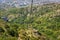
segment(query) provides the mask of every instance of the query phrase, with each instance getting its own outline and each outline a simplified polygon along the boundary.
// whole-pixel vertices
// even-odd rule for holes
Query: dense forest
[[[0,9],[0,40],[60,40],[60,4],[54,3],[50,3],[52,4],[37,5],[38,6],[35,5],[33,6],[32,11],[31,13],[31,7],[30,6],[26,7],[18,8],[10,8],[4,9]]]

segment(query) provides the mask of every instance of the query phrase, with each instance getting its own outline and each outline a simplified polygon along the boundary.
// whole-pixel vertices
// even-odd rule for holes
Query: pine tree
[[[31,0],[31,13],[33,13],[33,0]]]

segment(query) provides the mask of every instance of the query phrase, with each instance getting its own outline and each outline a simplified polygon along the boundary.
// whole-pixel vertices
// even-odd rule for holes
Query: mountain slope
[[[25,40],[60,40],[60,4],[54,3],[56,4],[53,3],[51,4],[46,4],[39,6],[41,5],[37,6],[33,6],[33,13],[30,12],[30,7],[28,6],[29,7],[19,8],[11,8],[7,10],[0,10],[0,40],[22,40],[20,39]]]

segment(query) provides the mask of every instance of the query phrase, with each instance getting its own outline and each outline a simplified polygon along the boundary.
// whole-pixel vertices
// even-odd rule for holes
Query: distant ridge
[[[18,7],[18,8],[22,6],[25,6],[31,4],[31,0],[0,0],[0,9],[2,5],[3,7],[7,6],[6,7],[8,6],[13,7]],[[42,4],[43,6],[43,4],[56,3],[60,3],[60,0],[34,0],[34,2],[32,3],[40,5]]]

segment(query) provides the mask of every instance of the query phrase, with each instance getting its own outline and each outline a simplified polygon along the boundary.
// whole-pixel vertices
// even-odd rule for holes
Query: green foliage
[[[20,34],[24,34],[23,37],[24,40],[28,40],[28,38],[29,38],[29,40],[40,40],[38,38],[35,38],[35,37],[30,37],[30,38],[27,36],[27,33],[26,34],[24,32],[30,29],[29,28],[35,29],[38,30],[39,33],[41,33],[42,35],[46,35],[44,37],[47,37],[45,40],[59,40],[60,39],[60,14],[57,14],[60,13],[59,9],[60,10],[60,6],[57,4],[42,5],[42,6],[38,6],[38,8],[37,7],[33,7],[34,9],[33,9],[33,13],[31,13],[31,14],[29,13],[30,7],[26,7],[26,8],[11,8],[7,10],[0,10],[0,40],[17,40],[19,36],[19,32],[20,32]],[[8,21],[6,21],[2,17],[7,17],[8,18]],[[42,40],[44,40],[44,38],[42,37]],[[22,29],[23,32],[20,31]],[[12,20],[10,20],[11,18]],[[12,17],[11,17],[12,14]],[[29,10],[28,9],[29,8]],[[30,31],[32,31],[30,30]],[[38,10],[38,11],[37,10]],[[10,20],[10,21],[9,20]],[[24,30],[24,31],[23,30]],[[32,32],[33,33],[33,32]],[[32,35],[32,34],[31,34]]]

